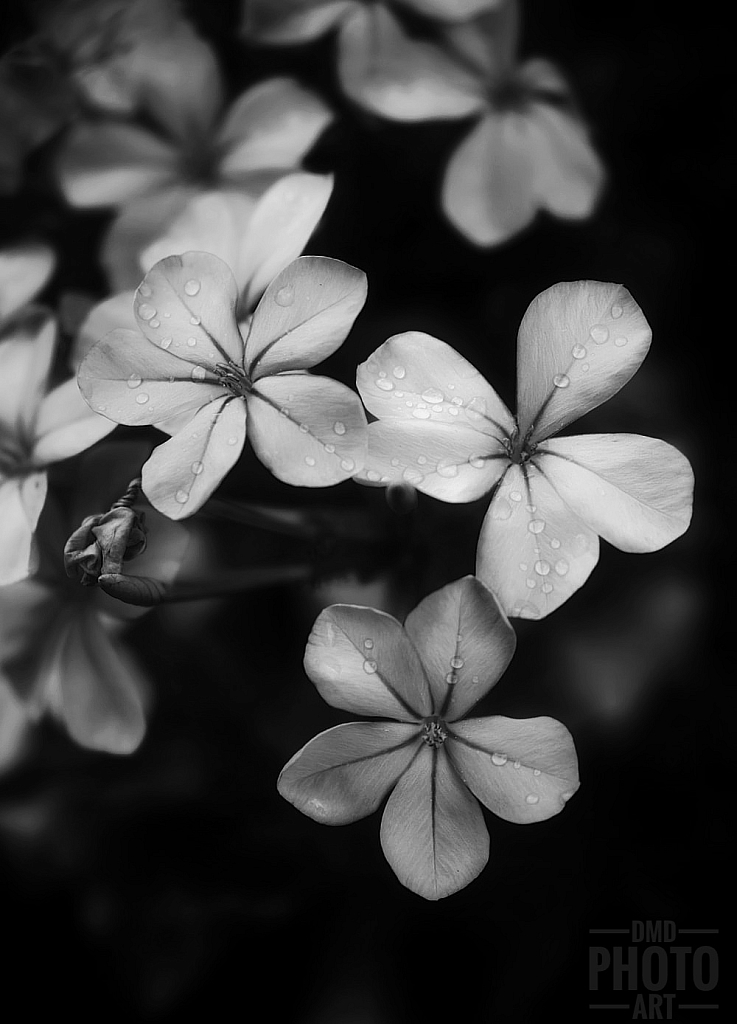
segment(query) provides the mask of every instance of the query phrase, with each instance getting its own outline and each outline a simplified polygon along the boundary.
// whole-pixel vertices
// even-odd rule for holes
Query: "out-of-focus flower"
[[[11,688],[0,677],[0,776],[12,767],[21,756],[29,733],[29,719],[24,707]]]
[[[155,451],[142,470],[144,492],[155,507],[173,519],[191,515],[203,504],[237,461],[247,434],[258,457],[281,481],[300,486],[327,486],[349,478],[364,465],[367,423],[358,395],[341,383],[305,372],[339,348],[366,299],[365,274],[343,262],[321,257],[301,257],[290,264],[267,287],[253,315],[245,342],[235,319],[239,291],[230,269],[215,255],[194,252],[161,260],[147,275],[136,294],[135,314],[140,333],[118,329],[100,340],[87,354],[78,373],[79,388],[93,409],[127,425],[154,424],[177,417],[178,432]]]
[[[442,190],[442,206],[449,219],[470,241],[486,247],[502,243],[529,225],[540,209],[563,218],[580,219],[590,216],[605,180],[603,165],[589,142],[587,128],[576,112],[570,88],[558,69],[544,59],[532,59],[516,66],[517,0],[507,0],[499,9],[469,23],[447,27],[445,37],[467,66],[475,67],[478,77],[478,121],[453,154],[445,172]]]
[[[247,89],[223,111],[223,90],[215,59],[206,43],[198,41],[207,56],[194,58],[187,47],[177,56],[176,39],[166,44],[174,48],[165,74],[155,80],[155,88],[144,108],[160,130],[154,131],[120,119],[83,120],[71,129],[58,159],[59,182],[68,201],[78,207],[117,207],[120,211],[108,233],[101,256],[115,292],[133,288],[140,279],[140,254],[164,233],[194,195],[215,189],[238,192],[253,202],[276,179],[295,169],[334,116],[321,99],[289,78],[272,78]]]
[[[488,860],[489,837],[477,799],[503,819],[518,823],[541,821],[559,813],[579,786],[575,748],[567,728],[551,718],[541,717],[519,721],[498,716],[463,720],[475,703],[495,685],[512,658],[516,636],[492,594],[476,578],[468,576],[430,595],[407,617],[404,627],[393,617],[371,608],[337,604],[322,612],[311,631],[305,656],[305,670],[327,703],[354,713],[396,720],[389,722],[361,722],[339,725],[315,737],[292,758],[279,775],[278,791],[301,811],[322,824],[346,824],[371,814],[390,792],[381,823],[381,844],[390,865],[404,885],[427,899],[439,899],[464,887],[478,875]]]
[[[55,267],[55,257],[53,251],[45,245],[30,243],[0,250],[0,331],[4,331],[14,316],[33,300],[44,287]]]
[[[623,551],[655,551],[682,535],[690,523],[694,479],[688,460],[664,441],[633,434],[597,434],[551,439],[552,435],[614,395],[637,370],[649,348],[652,333],[638,305],[623,286],[586,281],[557,284],[538,295],[526,312],[518,333],[517,419],[478,371],[447,344],[415,331],[389,338],[357,371],[358,388],[368,410],[379,418],[369,426],[369,452],[363,482],[386,484],[402,479],[424,492],[448,502],[469,502],[493,492],[478,543],[476,573],[494,591],[508,615],[539,619],[555,609],[585,582],[598,559],[599,535]]]
[[[123,623],[143,611],[118,602],[96,587],[82,585],[65,574],[61,553],[64,537],[85,513],[109,504],[111,491],[129,471],[122,463],[140,458],[137,445],[132,460],[126,459],[126,446],[113,445],[85,465],[84,476],[75,492],[74,507],[66,517],[54,506],[47,508],[42,521],[43,551],[38,576],[0,587],[0,686],[10,686],[28,722],[48,713],[60,720],[74,740],[84,746],[113,753],[129,753],[137,747],[144,735],[148,682],[138,665],[118,638]],[[188,539],[185,528],[149,510],[150,544],[136,557],[135,572],[167,582],[173,578],[183,557]]]
[[[307,42],[335,28],[338,34],[338,75],[344,92],[356,103],[388,118],[408,121],[465,117],[479,108],[478,76],[436,43],[410,35],[393,13],[392,8],[423,16],[443,24],[461,21],[500,6],[505,0],[392,0],[385,3],[368,3],[356,0],[248,0],[244,7],[244,32],[249,39],[265,44],[290,44]]]
[[[48,315],[39,313],[14,324],[0,340],[0,524],[0,585],[20,580],[34,570],[36,552],[33,541],[34,531],[46,498],[47,478],[46,467],[83,451],[109,433],[115,425],[89,409],[79,393],[75,380],[71,379],[50,390],[49,381],[56,344],[56,326]]]

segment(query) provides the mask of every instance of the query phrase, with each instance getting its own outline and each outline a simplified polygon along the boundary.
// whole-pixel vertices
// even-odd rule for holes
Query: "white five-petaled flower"
[[[443,25],[463,21],[504,4],[504,0],[389,0],[385,4],[357,0],[247,0],[244,13],[244,33],[257,42],[272,44],[306,43],[336,27],[338,35],[338,75],[343,90],[354,102],[387,118],[410,121],[463,117],[478,109],[478,90],[475,73],[444,51],[441,45],[408,34],[392,11],[392,7],[429,18]]]
[[[579,786],[576,754],[572,738],[564,725],[546,716],[520,721],[499,716],[464,719],[470,710],[498,681],[513,656],[516,636],[491,593],[474,577],[465,577],[430,595],[408,616],[404,625],[382,611],[350,605],[333,605],[321,613],[312,629],[305,656],[305,670],[324,699],[337,708],[395,721],[361,722],[339,725],[315,737],[288,762],[278,780],[279,792],[305,814],[324,824],[343,825],[369,815],[389,795],[381,823],[381,845],[389,863],[403,884],[426,899],[438,899],[461,889],[477,876],[488,860],[489,837],[477,799],[501,818],[517,823],[539,822],[560,812]]]
[[[78,374],[79,387],[92,408],[118,422],[134,425],[154,424],[175,418],[179,428],[171,439],[157,448],[142,469],[143,490],[153,505],[173,519],[191,515],[204,503],[235,463],[248,436],[258,457],[278,478],[296,486],[327,486],[349,478],[364,466],[366,447],[366,419],[360,400],[352,390],[337,381],[305,372],[339,348],[366,299],[365,274],[341,261],[320,257],[301,257],[290,264],[268,286],[254,312],[244,341],[235,318],[239,291],[230,269],[213,254],[194,252],[161,260],[145,278],[136,294],[135,313],[140,332],[115,330],[98,342],[85,357]]]
[[[678,450],[660,440],[633,434],[595,434],[555,439],[551,436],[616,393],[637,370],[649,348],[652,333],[639,307],[621,285],[587,281],[557,284],[537,296],[524,315],[518,334],[517,419],[476,369],[448,345],[428,335],[412,332],[390,338],[358,368],[357,385],[367,409],[379,419],[369,426],[369,454],[362,482],[385,484],[402,480],[443,501],[468,502],[493,492],[478,543],[476,573],[494,591],[508,615],[539,619],[555,609],[584,583],[598,560],[599,535],[623,551],[655,551],[685,533],[691,518],[693,476],[689,462]]]

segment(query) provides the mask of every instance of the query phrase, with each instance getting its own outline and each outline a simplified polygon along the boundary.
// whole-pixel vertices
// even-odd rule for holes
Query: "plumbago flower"
[[[308,42],[336,27],[338,34],[338,75],[345,94],[358,104],[388,118],[407,121],[464,117],[478,108],[476,76],[435,43],[408,35],[391,8],[426,17],[442,24],[462,21],[499,6],[505,0],[401,0],[378,3],[347,0],[247,0],[244,7],[244,33],[249,39],[268,44],[290,44]]]
[[[498,716],[463,720],[475,703],[495,685],[514,655],[515,634],[492,594],[475,577],[467,576],[428,596],[407,618],[404,627],[391,616],[371,608],[337,604],[321,612],[309,636],[304,668],[323,698],[334,707],[395,721],[348,723],[330,729],[311,740],[285,766],[278,779],[278,792],[304,813],[323,824],[347,824],[373,812],[390,792],[381,823],[381,845],[390,865],[404,885],[425,898],[436,900],[463,888],[479,874],[488,860],[489,837],[477,799],[503,819],[520,824],[544,820],[559,812],[579,786],[576,751],[568,729],[547,716],[520,721]]]
[[[471,241],[482,246],[498,245],[524,229],[541,209],[562,218],[577,219],[589,217],[602,189],[605,176],[602,163],[590,144],[585,124],[576,113],[571,90],[559,70],[544,59],[531,59],[518,66],[515,61],[519,10],[516,0],[508,0],[499,9],[466,24],[450,26],[445,31],[446,41],[477,77],[476,124],[455,151],[446,168],[442,189],[442,208],[451,222]]]
[[[140,279],[139,255],[163,234],[195,194],[213,189],[238,192],[253,201],[276,179],[295,169],[334,116],[320,99],[290,78],[275,78],[260,82],[243,93],[224,111],[223,88],[214,55],[203,42],[208,59],[193,59],[188,46],[183,51],[177,73],[166,74],[156,81],[155,102],[144,104],[144,111],[155,121],[156,131],[111,118],[81,120],[68,134],[58,162],[58,176],[66,199],[76,207],[115,207],[120,210],[104,242],[102,260],[115,292],[135,287]]]
[[[555,609],[585,582],[598,559],[600,536],[622,550],[634,552],[656,551],[683,534],[691,518],[693,475],[687,458],[669,444],[653,438],[629,434],[594,434],[553,439],[552,435],[614,395],[637,370],[649,348],[652,333],[640,309],[627,290],[616,284],[585,281],[557,284],[537,296],[526,311],[518,333],[517,395],[518,411],[516,419],[478,371],[444,342],[415,331],[389,338],[357,371],[358,389],[368,410],[379,419],[369,426],[369,454],[362,482],[386,484],[401,480],[445,502],[469,502],[491,492],[492,499],[478,539],[476,574],[494,591],[508,615],[539,619]]]
[[[194,252],[161,260],[145,278],[137,291],[135,313],[140,333],[116,329],[92,347],[79,369],[79,387],[92,408],[122,424],[141,425],[192,415],[171,439],[157,448],[142,469],[143,490],[154,506],[173,519],[191,515],[204,503],[239,458],[247,434],[257,455],[276,477],[288,483],[303,486],[327,486],[349,478],[365,464],[366,420],[359,396],[338,381],[304,372],[339,348],[366,299],[365,274],[343,262],[321,257],[300,257],[270,283],[254,312],[244,341],[235,318],[239,291],[230,269],[213,254]]]

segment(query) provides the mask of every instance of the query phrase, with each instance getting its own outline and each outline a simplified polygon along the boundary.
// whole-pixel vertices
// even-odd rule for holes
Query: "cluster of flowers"
[[[336,604],[320,613],[307,643],[305,670],[325,700],[337,707],[383,720],[340,725],[314,738],[285,766],[278,783],[280,793],[316,821],[338,825],[368,815],[388,796],[380,833],[384,853],[403,885],[433,900],[468,885],[487,861],[489,839],[477,800],[510,822],[536,822],[558,813],[579,786],[575,748],[566,727],[549,718],[465,717],[505,671],[516,645],[509,617],[541,619],[581,588],[599,559],[599,536],[625,551],[655,551],[681,535],[689,525],[693,479],[687,459],[665,442],[632,434],[553,436],[615,393],[632,377],[647,353],[652,333],[638,305],[621,285],[587,281],[556,284],[533,299],[519,327],[516,417],[476,368],[443,341],[415,331],[386,340],[357,370],[357,391],[311,370],[342,346],[367,297],[366,275],[340,260],[300,255],[329,201],[333,179],[299,171],[299,161],[332,117],[323,102],[286,78],[259,83],[225,111],[215,57],[185,21],[177,21],[177,56],[187,53],[186,74],[171,73],[171,37],[147,34],[129,61],[99,65],[83,84],[110,109],[70,129],[58,162],[60,181],[71,204],[119,206],[102,255],[115,294],[88,312],[71,346],[70,377],[54,387],[56,326],[50,313],[31,303],[53,270],[53,255],[37,247],[5,253],[0,261],[0,611],[0,751],[18,744],[28,721],[50,710],[83,745],[118,753],[133,751],[144,735],[147,682],[118,639],[118,621],[142,611],[115,598],[146,605],[178,571],[188,542],[184,521],[204,506],[239,458],[246,441],[274,476],[292,486],[327,487],[351,479],[368,486],[408,486],[450,504],[490,497],[478,544],[475,571],[423,599],[404,624],[376,609]],[[556,71],[542,61],[512,67],[517,6],[509,0],[408,0],[400,6],[441,22],[433,41],[408,35],[388,3],[249,2],[246,32],[265,42],[301,42],[337,27],[340,81],[350,98],[385,116],[411,120],[479,114],[480,121],[448,165],[444,192],[446,213],[477,242],[498,242],[528,222],[538,205],[570,217],[588,213],[602,175],[579,122],[543,97],[566,89]],[[103,440],[116,424],[156,426],[170,437],[156,448],[93,449],[114,471],[84,471],[70,507],[46,498],[47,467]],[[124,101],[145,112],[168,138],[119,118]],[[207,162],[207,188],[193,182],[194,159]],[[135,559],[139,584],[132,583],[125,564]]]

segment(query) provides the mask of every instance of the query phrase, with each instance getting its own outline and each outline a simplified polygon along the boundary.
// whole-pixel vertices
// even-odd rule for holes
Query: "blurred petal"
[[[310,487],[329,486],[350,478],[364,466],[367,445],[365,412],[357,395],[344,385],[329,378],[303,374],[285,374],[260,379],[248,399],[249,417],[249,438],[258,457],[277,478],[293,485]]]
[[[351,12],[342,20],[339,31],[338,72],[344,91],[354,102],[388,118],[408,121],[464,117],[480,108],[483,102],[476,77],[450,58],[437,46],[423,40],[409,37],[395,18],[383,5],[362,5]]]
[[[457,53],[467,65],[475,68],[486,83],[500,83],[508,76],[517,77],[516,58],[520,29],[519,3],[501,0],[495,6],[471,20],[456,22],[447,22],[441,29],[443,40],[453,53]]]
[[[0,676],[11,685],[19,699],[26,705],[33,702],[45,653],[44,649],[53,629],[53,623],[59,611],[58,594],[52,587],[35,579],[24,579],[13,584],[0,586]]]
[[[38,294],[45,285],[55,268],[55,253],[45,245],[27,244],[0,250],[0,321],[4,321],[25,305]]]
[[[473,18],[481,13],[501,6],[507,0],[401,0],[402,3],[427,17],[451,21],[462,21]]]
[[[520,823],[526,823],[544,820],[560,812],[579,786],[578,765],[573,739],[565,726],[551,718],[546,717],[518,720],[495,716],[453,723],[446,745],[448,756],[464,782],[484,805],[504,820]]]
[[[517,347],[518,420],[521,436],[529,435],[533,443],[550,435],[610,398],[633,376],[647,353],[651,338],[650,328],[640,308],[626,289],[621,285],[591,281],[558,283],[539,294],[528,307],[519,329]]]
[[[416,753],[420,740],[417,725],[376,722],[343,724],[321,733],[303,747],[281,771],[277,785],[279,793],[302,812],[323,824],[338,825],[350,823],[371,814],[393,787]]]
[[[193,515],[211,495],[240,456],[246,436],[246,405],[241,399],[225,396],[210,402],[193,417],[189,424],[167,441],[156,448],[142,470],[143,490],[152,505],[170,518],[177,519]]]
[[[517,234],[532,221],[537,208],[534,186],[534,170],[530,148],[530,126],[526,116],[517,112],[497,113],[488,112],[456,149],[447,166],[442,187],[442,206],[450,221],[471,241],[482,246],[497,245]]]
[[[119,423],[138,425],[155,423],[200,407],[224,395],[224,389],[204,366],[192,364],[167,351],[156,349],[137,332],[117,330],[104,337],[90,351],[79,368],[78,383],[82,394],[92,409]]]
[[[252,380],[291,369],[307,369],[322,361],[339,348],[366,300],[367,282],[364,272],[341,261],[322,257],[305,256],[292,261],[269,285],[254,312],[246,342],[245,365]]]
[[[94,306],[83,322],[74,341],[69,363],[75,372],[93,345],[116,328],[137,331],[137,324],[133,310],[135,292],[131,290],[113,295]]]
[[[407,617],[404,628],[418,651],[429,680],[437,713],[448,722],[464,716],[472,706],[494,686],[507,667],[515,650],[516,636],[493,594],[474,576],[466,576],[429,595]]]
[[[482,526],[477,549],[476,575],[493,591],[507,615],[535,619],[544,617],[554,610],[583,585],[598,560],[599,543],[596,534],[565,504],[546,477],[533,464],[527,463],[524,472],[519,465],[511,465],[492,500]]]
[[[225,152],[220,165],[220,174],[227,179],[247,172],[277,168],[294,169],[334,117],[332,112],[317,95],[301,87],[295,80],[288,78],[271,78],[252,87],[235,100],[226,115],[218,135],[218,143]]]
[[[67,136],[58,161],[58,170],[62,191],[70,204],[81,207],[116,206],[162,187],[177,177],[177,154],[174,149],[146,130],[123,122],[79,122]]]
[[[101,260],[113,291],[126,291],[137,287],[143,276],[157,260],[147,261],[145,254],[149,246],[168,231],[170,225],[180,214],[197,191],[192,185],[181,183],[160,189],[151,194],[137,198],[127,203],[113,221],[104,239]],[[173,250],[161,254],[159,258],[170,255]]]
[[[333,28],[346,12],[356,7],[356,0],[249,0],[244,4],[243,32],[246,37],[260,43],[286,44],[308,42],[318,37]]]
[[[538,450],[535,461],[566,504],[589,526],[613,545],[625,551],[642,552],[658,550],[684,533],[690,524],[693,493],[693,472],[687,459],[675,448],[661,440],[632,434],[593,434],[547,440]]]
[[[256,205],[247,230],[243,233],[238,254],[233,267],[237,282],[244,297],[242,303],[244,308],[251,309],[271,281],[299,256],[320,221],[333,189],[333,176],[300,173],[284,176],[267,190]]]
[[[228,360],[240,366],[243,358],[243,343],[235,317],[238,289],[230,268],[216,256],[206,252],[187,252],[181,255],[172,255],[160,261],[149,271],[138,289],[134,309],[139,329],[152,344],[167,348],[182,359],[210,366]]]
[[[92,411],[80,392],[76,379],[72,378],[56,388],[45,397],[41,405],[35,429],[35,441],[31,457],[35,465],[47,465],[71,457],[90,447],[113,430],[117,424]]]
[[[376,421],[368,425],[368,451],[364,471],[356,476],[359,482],[385,485],[406,484],[446,502],[470,502],[489,492],[509,465],[509,457],[496,439],[475,430],[470,426],[453,423]]]
[[[34,422],[47,387],[55,350],[57,337],[56,324],[51,317],[45,315],[41,317],[34,317],[14,328],[12,334],[0,341],[0,430],[3,426],[20,441],[33,431]]]
[[[417,720],[432,713],[432,699],[422,665],[415,649],[400,623],[390,615],[371,608],[349,605],[332,605],[320,614],[314,624],[307,643],[304,660],[305,671],[327,703],[354,713],[397,719],[404,722]]]
[[[519,83],[525,86],[531,93],[542,94],[549,96],[554,95],[561,99],[571,100],[571,91],[568,82],[556,65],[544,58],[534,58],[524,62],[517,70],[515,76]]]
[[[0,775],[11,768],[22,753],[24,742],[27,737],[30,723],[27,711],[14,692],[0,677]]]
[[[146,683],[128,654],[107,632],[96,614],[88,612],[74,616],[68,621],[59,650],[57,672],[51,702],[51,711],[62,719],[71,737],[83,746],[116,754],[132,753],[140,743],[145,732],[143,699]]]
[[[0,543],[0,587],[25,579],[34,568],[35,553],[33,535],[46,498],[47,482],[46,472],[38,472],[3,480],[0,476],[0,522],[2,526],[2,537]]]
[[[589,142],[586,127],[580,120],[546,103],[532,103],[528,113],[534,140],[534,191],[541,206],[559,217],[584,218],[591,214],[601,191],[605,175],[601,161]]]
[[[475,367],[447,344],[429,335],[419,332],[408,332],[388,338],[357,370],[357,387],[368,410],[384,421],[456,424],[463,423],[482,435],[478,441],[486,443],[486,437],[498,438],[510,436],[515,426],[514,420],[503,402]]]
[[[455,772],[442,748],[434,749],[424,744],[413,762],[401,777],[387,803],[381,823],[381,844],[386,858],[402,884],[419,895],[434,900],[447,896],[469,884],[481,871],[488,861],[489,837],[479,805]]]

